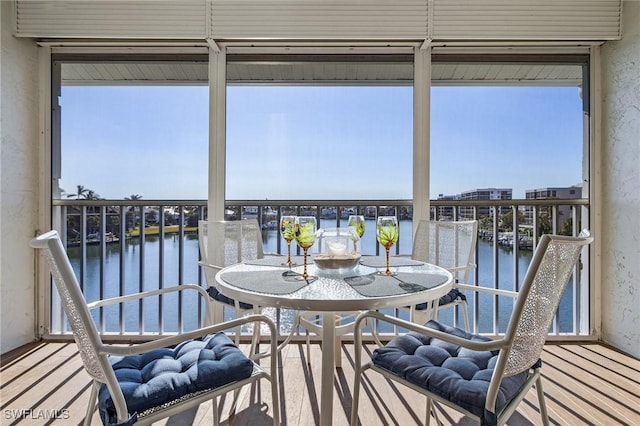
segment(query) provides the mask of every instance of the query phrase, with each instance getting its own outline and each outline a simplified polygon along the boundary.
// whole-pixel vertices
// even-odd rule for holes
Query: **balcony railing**
[[[159,201],[137,200],[53,200],[53,218],[64,240],[82,289],[88,301],[187,283],[206,285],[203,272],[198,267],[197,221],[208,217],[205,200],[167,200]],[[588,224],[588,200],[480,200],[466,201],[434,200],[430,202],[432,219],[443,220],[479,219],[479,233],[475,272],[471,284],[488,288],[517,291],[541,233],[560,233],[575,235]],[[263,229],[263,240],[266,252],[283,253],[286,247],[277,230],[280,217],[287,214],[316,216],[320,227],[345,226],[349,214],[363,214],[369,225],[362,242],[363,254],[380,254],[380,248],[371,229],[378,215],[397,215],[400,225],[400,237],[395,249],[395,254],[411,254],[413,210],[411,200],[328,201],[324,200],[243,200],[226,202],[225,219],[257,218]],[[150,336],[178,332],[198,326],[204,322],[204,307],[185,296],[162,297],[155,301],[97,310],[95,318],[99,330],[113,339],[144,339]],[[583,259],[563,299],[550,333],[563,338],[588,335],[590,327],[588,259]],[[473,331],[494,335],[505,331],[513,300],[501,296],[473,294],[468,298]],[[49,330],[52,335],[68,334],[69,330],[53,289],[49,286],[50,301]],[[292,312],[274,311],[281,333],[289,334]],[[445,310],[440,316],[440,320],[459,325],[459,313]],[[406,310],[393,310],[392,314],[407,318]],[[396,333],[398,330],[379,330],[383,333]]]

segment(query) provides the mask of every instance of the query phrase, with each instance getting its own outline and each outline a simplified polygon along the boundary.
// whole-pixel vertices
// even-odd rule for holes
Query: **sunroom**
[[[637,2],[610,0],[539,2],[519,1],[408,0],[391,4],[381,1],[124,1],[15,1],[2,3],[2,300],[3,408],[8,419],[27,421],[35,412],[82,421],[90,382],[76,358],[72,334],[47,270],[28,240],[50,228],[59,231],[87,301],[181,284],[209,284],[199,263],[198,221],[254,219],[259,223],[266,252],[286,254],[286,241],[278,234],[279,222],[284,215],[315,216],[320,228],[344,227],[350,214],[362,214],[368,226],[360,244],[363,256],[384,254],[374,235],[378,216],[396,216],[401,232],[392,254],[411,255],[413,234],[420,220],[477,220],[479,229],[470,284],[517,292],[542,233],[575,235],[588,228],[595,240],[584,253],[554,317],[543,356],[553,372],[543,373],[553,384],[547,391],[552,422],[623,423],[637,422],[638,382],[638,224],[632,212],[639,207],[639,47]],[[269,308],[282,340],[293,331],[293,341],[281,352],[281,418],[293,424],[349,422],[354,350],[351,334],[342,339],[342,367],[336,370],[332,416],[322,415],[319,366],[322,336],[312,336],[312,355],[304,354],[304,329],[297,329],[293,310]],[[105,340],[125,344],[183,332],[203,324],[205,307],[180,297],[163,303],[115,310],[102,309],[93,319]],[[361,422],[420,422],[425,413],[422,401],[380,381],[361,400]],[[469,298],[470,330],[496,338],[504,334],[513,304],[500,298]],[[270,422],[273,411],[263,388],[266,413],[253,406],[254,394],[246,393],[232,424]],[[24,365],[57,358],[61,362],[52,366],[62,384],[40,393],[28,389],[48,372],[36,367],[27,375]],[[537,398],[532,390],[509,423],[539,423]],[[608,389],[611,409],[592,408],[587,402],[600,385]],[[442,322],[462,327],[462,311],[442,313]],[[376,330],[384,340],[405,332],[395,326]],[[187,423],[211,419],[205,403]],[[395,307],[381,312],[408,320],[409,312]],[[441,407],[440,420],[452,424],[460,418]],[[216,314],[218,321],[236,316],[229,308]],[[566,379],[579,389],[568,401]],[[585,361],[598,371],[582,377]],[[250,340],[250,329],[243,329],[243,344]]]

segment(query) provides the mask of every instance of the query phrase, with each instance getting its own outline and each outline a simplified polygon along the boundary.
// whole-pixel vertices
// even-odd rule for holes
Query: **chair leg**
[[[410,320],[411,322],[422,325],[429,321],[430,319],[437,320],[438,314],[438,307],[436,303],[434,307],[433,302],[430,302],[430,306],[423,310],[418,310],[412,309],[412,314]]]
[[[295,313],[292,327],[290,332],[288,336],[283,341],[279,343],[277,348],[277,352],[280,352],[292,339],[295,336],[300,324],[300,316],[298,311],[295,311]]]
[[[544,393],[542,386],[542,378],[543,377],[539,376],[536,381],[536,388],[540,407],[540,411],[542,422],[544,426],[549,426],[549,422]]]
[[[306,344],[306,348],[307,364],[310,365],[311,365],[310,354],[310,334],[309,329],[305,327]]]
[[[229,414],[229,418],[235,414],[238,402],[239,401],[240,389],[236,388],[233,392],[233,399],[232,404],[230,408]]]
[[[470,332],[470,324],[468,312],[468,305],[465,299],[460,302],[460,305],[462,308],[463,317],[465,329],[465,331]]]
[[[352,408],[350,426],[356,426],[358,422],[358,415],[359,395],[361,383],[362,373],[360,369],[360,362],[356,361],[356,367],[354,384],[352,400]],[[356,357],[358,352],[356,349]]]
[[[239,325],[237,328],[236,326],[234,341],[236,346],[240,347],[240,341],[241,329]]]
[[[425,426],[429,426],[431,423],[431,398],[427,397],[427,403],[424,412],[424,422]]]
[[[365,321],[365,325],[368,326],[374,339],[374,340],[379,347],[382,347],[383,345],[378,335],[376,328],[376,320],[373,318],[367,318]]]
[[[273,417],[273,426],[280,426],[280,403],[278,387],[278,378],[275,373],[270,379],[271,389],[272,395]],[[272,355],[274,360],[278,357],[277,353]],[[276,363],[272,361],[272,367],[276,365]]]
[[[336,333],[335,337],[334,346],[334,352],[335,368],[341,368],[342,362],[341,340],[341,336]],[[336,329],[340,325],[341,319],[340,315],[337,313],[334,322]]]
[[[437,299],[436,301],[430,301],[425,309],[419,310],[415,309],[415,306],[410,308],[410,321],[414,323],[422,325],[432,319],[437,321],[438,317],[438,303]]]
[[[211,318],[212,324],[218,324],[224,321],[224,304],[215,300],[210,298],[209,305],[211,313]]]
[[[212,398],[213,418],[213,424],[214,426],[218,426],[219,424],[219,417],[218,408],[217,397],[213,397],[215,398]]]
[[[92,384],[91,390],[89,398],[89,401],[86,412],[84,422],[83,421],[84,426],[90,426],[93,415],[96,409],[97,397],[100,384],[94,380]]]
[[[309,330],[307,329],[305,329],[306,339],[306,346],[307,364],[310,365],[311,365],[310,356],[310,337]]]
[[[237,326],[235,330],[235,342],[236,346],[240,347],[241,327],[242,326]],[[236,300],[234,305],[235,309],[235,317],[239,319],[242,315],[242,313],[240,309],[239,302]]]
[[[254,325],[253,334],[251,342],[249,355],[251,359],[259,358],[260,353],[259,348],[261,335],[260,332],[260,325],[257,321]],[[278,338],[275,336],[271,338]]]
[[[438,412],[436,409],[437,406],[433,399],[429,397],[426,398],[428,399],[427,406],[427,415],[426,426],[429,426],[431,422],[431,418],[435,419],[435,424],[439,426],[443,425],[443,424],[439,419]]]
[[[432,400],[430,397],[426,397],[426,405],[425,424],[426,426],[430,426],[431,418],[432,404]]]

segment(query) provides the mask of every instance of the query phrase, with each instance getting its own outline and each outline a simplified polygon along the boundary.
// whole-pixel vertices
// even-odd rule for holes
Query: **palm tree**
[[[126,212],[131,214],[125,214],[125,221],[127,230],[132,229],[136,224],[136,216],[135,212],[136,206],[130,206]],[[134,201],[139,200],[143,198],[140,194],[133,194],[125,198],[125,200]],[[143,210],[143,207],[140,208]]]
[[[513,211],[509,210],[508,212],[504,213],[499,216],[499,228],[504,231],[509,232],[513,231]],[[524,223],[524,215],[521,211],[517,211],[516,215],[517,213],[518,224]]]
[[[85,199],[87,198],[87,194],[90,190],[86,188],[82,185],[77,185],[77,192],[74,194],[70,194],[72,193],[67,194],[67,198],[77,197],[75,198],[77,199]]]
[[[565,235],[570,236],[573,234],[573,221],[572,217],[568,217],[563,223],[561,228],[559,232],[557,232],[561,235]]]
[[[102,198],[99,194],[92,190],[87,190],[86,194],[84,198],[88,200],[101,200]]]

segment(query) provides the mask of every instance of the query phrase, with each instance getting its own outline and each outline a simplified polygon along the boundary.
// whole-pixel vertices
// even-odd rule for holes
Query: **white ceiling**
[[[364,60],[360,61],[319,61],[315,60],[287,61],[241,60],[229,61],[227,68],[227,81],[232,84],[411,84],[413,79],[413,63],[402,58],[392,58],[385,61]],[[573,64],[551,63],[544,64],[519,62],[508,63],[434,62],[432,66],[432,81],[434,85],[442,84],[487,85],[495,84],[518,85],[579,85],[582,77],[581,65]],[[62,69],[62,85],[182,84],[206,84],[208,80],[208,64],[204,62],[122,62],[118,63],[64,63]]]

